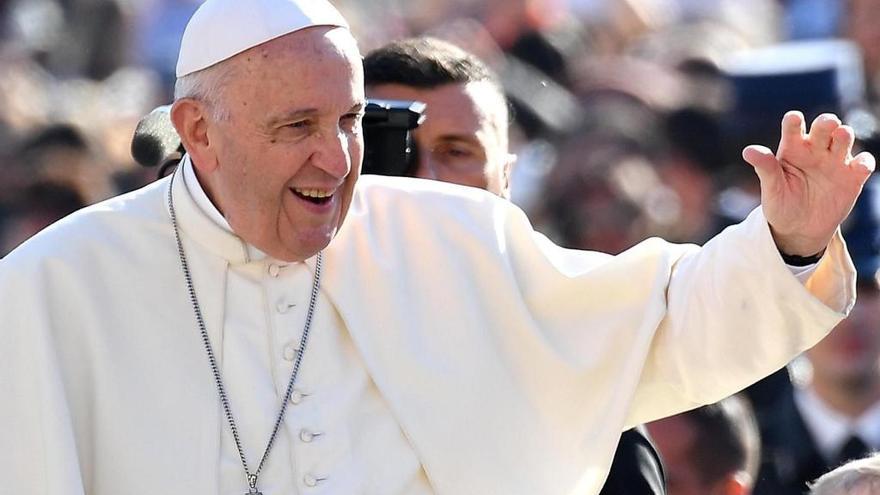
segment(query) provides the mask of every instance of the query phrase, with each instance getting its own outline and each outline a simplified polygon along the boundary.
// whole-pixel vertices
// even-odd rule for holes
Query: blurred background
[[[739,158],[742,145],[754,142],[775,146],[779,117],[789,108],[802,109],[809,119],[823,111],[835,111],[856,128],[862,147],[873,147],[880,78],[880,2],[873,0],[407,0],[337,0],[366,52],[396,38],[426,34],[449,40],[482,57],[502,76],[514,115],[511,133],[513,152],[520,156],[513,175],[513,200],[528,211],[538,229],[564,245],[618,252],[649,236],[658,234],[672,241],[703,242],[725,225],[740,220],[758,201],[753,173]],[[54,220],[80,207],[153,181],[156,171],[137,167],[129,153],[130,138],[138,119],[154,107],[170,101],[178,46],[185,24],[199,2],[192,0],[0,0],[0,256]]]

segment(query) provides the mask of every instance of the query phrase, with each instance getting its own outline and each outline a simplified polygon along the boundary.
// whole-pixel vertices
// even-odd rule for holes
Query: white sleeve
[[[680,258],[672,271],[667,292],[667,312],[656,332],[637,390],[629,423],[635,424],[674,413],[681,409],[680,400],[696,406],[717,401],[744,388],[763,376],[785,365],[798,353],[812,346],[822,338],[851,310],[855,300],[855,270],[838,231],[820,262],[797,273],[783,263],[759,207],[742,223],[726,230],[699,250]]]

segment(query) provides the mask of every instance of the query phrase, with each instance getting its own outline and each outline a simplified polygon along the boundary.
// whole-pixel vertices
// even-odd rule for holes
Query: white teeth
[[[295,192],[303,196],[313,198],[325,198],[333,195],[333,191],[329,191],[314,189],[306,189],[294,188]]]

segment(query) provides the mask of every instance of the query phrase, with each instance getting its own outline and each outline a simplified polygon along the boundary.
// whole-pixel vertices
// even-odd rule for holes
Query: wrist
[[[805,266],[817,262],[824,253],[831,239],[829,238],[817,239],[792,233],[786,234],[782,234],[771,225],[770,229],[773,240],[780,254],[787,263],[797,266]],[[799,261],[803,265],[797,265]],[[789,261],[793,261],[796,263],[789,263]]]
[[[797,267],[802,267],[812,265],[818,263],[821,259],[825,252],[825,248],[817,253],[809,256],[789,255],[780,249],[779,252],[786,265]]]

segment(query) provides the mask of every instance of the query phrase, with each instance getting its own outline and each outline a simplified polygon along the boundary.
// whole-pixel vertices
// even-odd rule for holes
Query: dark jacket
[[[754,491],[754,495],[800,495],[808,492],[807,483],[814,480],[831,469],[819,452],[795,404],[793,390],[789,390],[781,395],[760,421],[762,441],[762,464]]]
[[[665,477],[659,455],[645,434],[636,427],[623,433],[616,451],[609,476],[599,495],[666,495]]]

